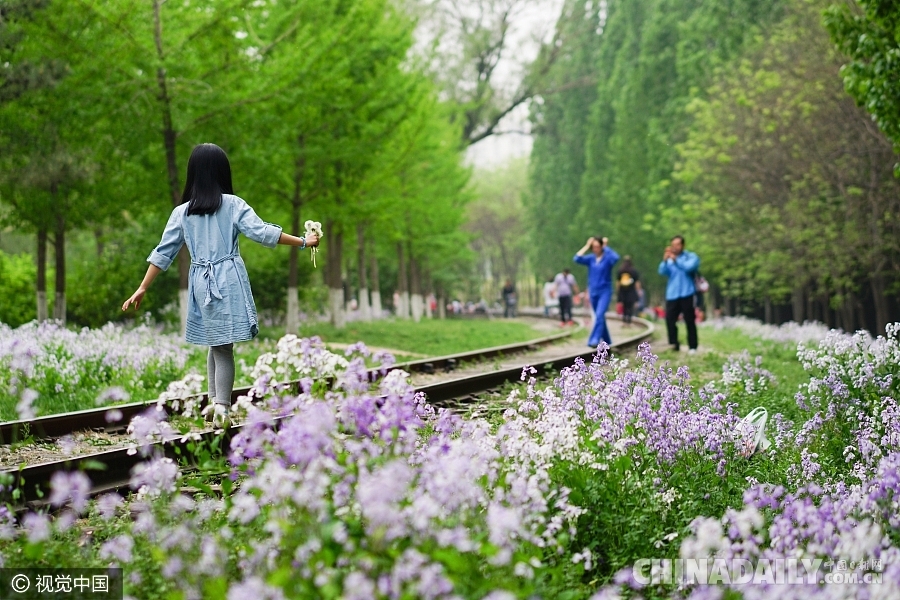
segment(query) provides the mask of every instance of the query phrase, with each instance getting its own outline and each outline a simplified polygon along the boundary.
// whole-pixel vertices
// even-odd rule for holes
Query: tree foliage
[[[689,247],[701,253],[704,274],[712,280],[717,296],[766,307],[765,316],[772,318],[772,306],[787,306],[794,319],[815,318],[850,329],[861,326],[880,331],[899,307],[889,297],[900,273],[897,267],[897,183],[889,174],[897,159],[888,140],[842,88],[839,67],[845,59],[830,44],[822,20],[823,2],[816,0],[731,0],[716,3],[687,0],[612,1],[604,3],[567,2],[555,31],[562,48],[551,72],[560,92],[543,94],[531,104],[536,135],[527,205],[532,232],[534,264],[540,271],[559,268],[588,235],[607,235],[616,249],[633,255],[639,270],[654,273],[663,246],[674,234],[686,234]],[[892,136],[892,104],[896,99],[896,11],[887,11],[888,3],[863,2],[859,11],[851,6],[830,9],[825,20],[853,61],[842,70],[847,89],[877,117],[881,130]],[[648,277],[646,283],[658,302],[664,279]],[[577,86],[584,79],[596,82],[591,90]]]
[[[686,141],[678,147],[681,160],[674,175],[682,184],[683,211],[674,219],[696,235],[702,252],[708,257],[707,272],[715,275],[727,294],[747,300],[795,300],[795,311],[801,313],[805,297],[813,297],[839,312],[840,323],[848,331],[868,324],[857,318],[861,292],[883,300],[885,280],[895,276],[900,252],[898,223],[894,217],[900,209],[900,185],[890,173],[894,155],[889,142],[843,90],[838,74],[841,61],[818,22],[820,5],[810,2],[795,2],[782,22],[717,79],[706,99],[697,99],[688,107],[695,123]],[[876,301],[877,328],[883,330],[888,310]]]
[[[415,23],[395,0],[307,0],[288,2],[238,0],[69,2],[11,0],[0,5],[5,14],[19,14],[10,32],[0,27],[0,54],[14,52],[18,65],[59,65],[66,76],[54,86],[18,86],[16,95],[0,105],[0,140],[5,150],[0,157],[0,218],[21,231],[51,231],[63,217],[66,229],[92,233],[98,241],[96,256],[80,254],[71,273],[105,297],[93,307],[81,306],[90,296],[78,290],[71,316],[93,325],[115,317],[114,285],[97,285],[97,276],[122,286],[127,261],[108,255],[111,248],[135,250],[124,236],[134,236],[133,226],[148,227],[157,238],[166,213],[180,201],[185,159],[194,144],[212,141],[223,147],[232,158],[236,192],[254,205],[263,217],[299,234],[303,218],[325,222],[328,236],[320,258],[329,288],[342,288],[351,263],[352,231],[370,229],[374,243],[386,247],[421,231],[447,250],[466,245],[460,234],[467,171],[461,165],[460,131],[447,102],[440,101],[432,77],[410,58]],[[260,307],[283,311],[284,290],[311,281],[314,271],[276,249],[275,259],[266,258]],[[426,270],[443,271],[445,264],[427,260],[426,243],[415,242]],[[169,273],[157,288],[165,304],[173,300]],[[14,80],[9,69],[0,73],[0,87]],[[93,272],[80,266],[91,259],[101,264]],[[129,259],[141,264],[150,247]],[[436,276],[426,271],[422,280],[433,281]],[[449,253],[464,262],[466,253]]]
[[[670,183],[675,159],[674,146],[685,134],[690,122],[684,108],[716,67],[735,57],[754,31],[777,16],[780,0],[732,0],[722,3],[669,0],[610,1],[605,3],[567,1],[556,30],[561,43],[560,58],[551,70],[556,92],[542,95],[531,107],[536,136],[533,158],[532,192],[529,210],[534,230],[550,222],[555,236],[535,238],[535,267],[557,269],[589,235],[607,235],[616,249],[633,255],[639,270],[653,272],[664,242],[675,233],[659,222],[664,209],[678,204]],[[581,87],[583,82],[591,82],[592,88]]]
[[[834,42],[849,59],[841,71],[847,91],[875,118],[882,131],[900,148],[900,11],[895,0],[848,0],[829,7],[826,13],[826,24]]]

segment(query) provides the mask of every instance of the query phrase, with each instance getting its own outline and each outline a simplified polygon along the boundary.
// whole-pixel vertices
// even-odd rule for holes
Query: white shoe
[[[697,349],[689,349],[688,352],[689,355],[696,355],[697,353]]]
[[[212,423],[215,428],[227,429],[231,425],[230,412],[230,407],[226,405],[218,403],[214,403],[212,411]]]

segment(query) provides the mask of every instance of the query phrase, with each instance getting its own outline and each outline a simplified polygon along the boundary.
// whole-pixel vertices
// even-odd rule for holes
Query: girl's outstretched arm
[[[147,290],[157,275],[161,272],[160,268],[153,264],[150,264],[142,282],[137,290],[122,306],[122,310],[126,311],[132,303],[137,311]]]
[[[315,234],[311,234],[305,238],[293,236],[282,232],[277,242],[279,244],[293,246],[317,247],[319,243],[319,238]]]

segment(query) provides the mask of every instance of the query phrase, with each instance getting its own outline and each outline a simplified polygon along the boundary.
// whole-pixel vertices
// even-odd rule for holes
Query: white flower
[[[323,236],[322,227],[320,222],[309,220],[304,223],[305,229],[305,236],[315,235],[320,238]],[[318,248],[312,247],[310,248],[311,258],[315,268],[315,257],[318,252]]]

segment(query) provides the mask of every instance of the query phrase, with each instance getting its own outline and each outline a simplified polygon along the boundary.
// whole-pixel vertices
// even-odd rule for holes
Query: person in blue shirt
[[[209,399],[214,402],[212,416],[216,424],[227,425],[235,374],[233,343],[253,339],[258,333],[258,317],[245,265],[240,255],[238,241],[239,234],[272,249],[279,244],[303,248],[319,246],[318,236],[297,237],[284,233],[280,226],[264,222],[247,203],[233,193],[231,171],[226,153],[214,144],[200,144],[194,148],[188,162],[186,181],[181,204],[172,211],[160,243],[147,259],[150,264],[143,280],[137,290],[121,307],[124,312],[132,304],[138,309],[147,290],[159,273],[169,268],[183,246],[187,246],[191,259],[186,330],[186,342],[209,347],[207,365],[208,371]]]
[[[670,245],[665,250],[663,259],[658,268],[659,274],[668,277],[666,292],[666,319],[669,342],[672,349],[676,351],[680,350],[678,338],[677,323],[679,316],[682,314],[687,327],[689,353],[695,353],[698,345],[698,338],[695,320],[694,299],[696,292],[694,278],[700,266],[700,260],[696,253],[684,250],[685,241],[683,236],[678,235],[672,238]]]
[[[602,340],[611,346],[611,337],[606,323],[605,314],[609,305],[613,289],[611,275],[613,267],[619,261],[619,256],[612,248],[608,247],[608,238],[590,237],[582,249],[578,251],[574,257],[574,262],[588,266],[588,292],[594,315],[594,325],[588,341],[588,346],[597,347]]]

